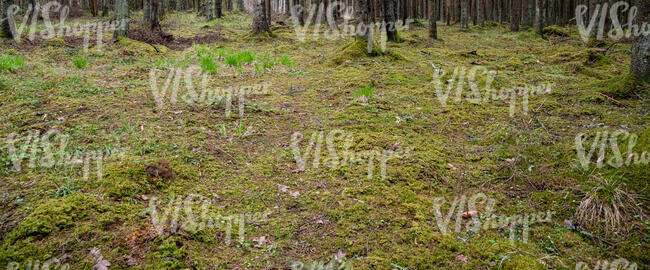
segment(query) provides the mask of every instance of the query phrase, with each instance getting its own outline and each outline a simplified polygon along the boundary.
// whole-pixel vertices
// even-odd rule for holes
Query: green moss
[[[143,165],[130,162],[126,162],[122,163],[115,163],[108,165],[104,172],[104,179],[108,186],[106,193],[109,197],[117,199],[143,193],[145,191],[150,189],[150,185],[148,181],[148,176],[145,168]]]
[[[551,26],[544,27],[542,32],[544,36],[554,36],[567,37],[569,36],[569,32],[565,29],[559,26],[555,25],[551,25]]]
[[[17,228],[12,233],[10,239],[18,239],[30,236],[45,236],[53,232],[67,228],[71,226],[77,221],[81,220],[98,212],[103,212],[107,209],[99,203],[96,198],[85,195],[82,193],[74,193],[64,197],[56,199],[52,199],[42,204],[32,213],[26,218],[18,224]]]
[[[178,239],[174,237],[170,237],[162,241],[162,242],[157,248],[155,253],[150,255],[154,260],[153,269],[183,269],[187,267],[183,260],[185,256],[186,252],[184,247],[179,247]]]
[[[508,270],[544,270],[548,269],[543,265],[534,258],[527,256],[518,256],[504,263],[503,269]]]
[[[640,80],[633,75],[629,74],[624,74],[626,75],[617,76],[605,82],[607,84],[604,88],[602,92],[607,95],[613,98],[619,98],[623,99],[632,97],[632,94],[637,91],[642,84]]]
[[[114,45],[125,55],[136,55],[147,56],[159,54],[165,54],[170,50],[163,45],[152,45],[142,42],[130,39],[126,37],[119,36],[117,40]]]
[[[59,38],[51,38],[53,39],[45,40],[42,44],[42,46],[45,47],[64,47],[66,46],[66,42],[63,39]]]
[[[353,60],[362,57],[373,56],[377,56],[382,54],[378,49],[377,43],[376,45],[375,43],[372,50],[369,54],[367,44],[368,44],[367,39],[362,38],[358,38],[356,41],[350,42],[338,49],[334,55],[331,60],[334,64],[338,65],[342,64],[345,60]]]

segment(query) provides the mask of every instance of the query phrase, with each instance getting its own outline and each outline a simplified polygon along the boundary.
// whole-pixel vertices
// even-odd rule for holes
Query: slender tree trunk
[[[211,21],[215,18],[213,17],[214,11],[214,0],[206,0],[205,13],[207,21]]]
[[[254,0],[255,2],[254,14],[253,21],[253,33],[258,34],[269,31],[270,27],[266,18],[266,10],[265,12],[266,5],[264,0]]]
[[[14,38],[16,34],[15,25],[15,19],[12,14],[9,13],[9,7],[13,4],[13,0],[0,0],[0,31],[0,36],[3,36],[7,38]]]
[[[641,32],[641,34],[635,38],[632,48],[632,52],[630,70],[632,74],[646,81],[650,81],[650,34]],[[638,8],[637,19],[636,23],[641,31],[647,29],[650,24],[650,2],[646,0],[636,0],[636,5]]]
[[[223,16],[222,5],[222,0],[215,0],[216,12],[216,18],[221,18]]]
[[[162,32],[161,27],[159,21],[159,16],[158,11],[161,10],[157,7],[161,4],[161,0],[150,0],[151,2],[151,9],[150,24],[150,28],[152,32],[152,33],[159,34],[159,36]]]
[[[239,11],[244,12],[245,12],[245,9],[244,0],[239,0],[238,3],[238,5]]]
[[[484,1],[486,0],[477,0],[476,8],[478,24],[482,27],[486,26],[485,25],[484,8]]]
[[[446,23],[448,27],[451,23],[451,18],[450,9],[451,5],[450,0],[446,0],[446,13],[445,11],[446,19]]]
[[[360,21],[366,27],[358,27],[357,31],[356,36],[361,38],[366,39],[368,46],[368,53],[372,52],[373,41],[372,30],[370,24],[370,5],[369,0],[359,0],[358,3],[359,3],[358,14]]]
[[[383,0],[384,6],[383,4],[384,10],[384,21],[386,24],[387,41],[396,41],[397,39],[396,20],[394,4],[394,0]]]
[[[542,35],[543,33],[544,23],[543,25],[542,15],[541,11],[543,7],[543,3],[541,3],[546,1],[544,0],[535,0],[535,12],[534,27],[537,34]]]
[[[119,36],[123,36],[127,37],[129,30],[129,22],[130,18],[128,0],[115,0],[115,6],[116,18],[120,27],[115,28],[114,37],[116,38]]]
[[[466,29],[470,28],[469,27],[468,8],[468,1],[470,0],[461,0],[461,24],[461,28]]]
[[[520,16],[519,18],[521,0],[511,0],[511,10],[510,8],[511,16],[510,27],[511,31],[519,31],[519,26]]]
[[[102,3],[102,16],[104,17],[108,16],[109,10],[109,8],[110,0],[103,0]]]
[[[143,18],[145,23],[149,23],[150,22],[151,14],[151,0],[143,0]]]
[[[437,29],[436,12],[436,8],[433,2],[435,2],[432,0],[428,0],[429,4],[429,37],[433,39],[437,39]]]
[[[267,20],[267,24],[270,28],[271,25],[272,15],[271,3],[271,0],[263,0],[265,5],[265,13],[266,11],[265,19]]]

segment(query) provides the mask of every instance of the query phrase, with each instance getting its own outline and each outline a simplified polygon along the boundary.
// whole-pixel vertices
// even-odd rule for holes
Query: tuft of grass
[[[73,64],[77,67],[77,68],[82,69],[86,67],[88,63],[87,62],[84,58],[80,57],[76,57],[72,59]]]
[[[250,63],[254,61],[255,59],[255,58],[252,52],[248,51],[244,51],[237,54],[237,57],[240,63]]]
[[[211,74],[215,74],[217,71],[218,67],[213,60],[211,56],[201,57],[201,68],[203,71],[204,72]]]
[[[237,55],[227,55],[225,58],[225,63],[228,65],[235,67],[240,67],[241,65],[241,63]]]
[[[277,64],[273,61],[265,61],[262,63],[262,67],[265,68],[265,69],[274,67]]]
[[[284,54],[280,56],[279,62],[284,65],[290,68],[294,68],[296,65],[291,58],[287,55]]]
[[[624,190],[625,183],[623,177],[614,177],[607,179],[599,175],[592,177],[597,183],[591,188],[581,202],[577,210],[576,217],[579,222],[591,228],[603,228],[608,234],[612,232],[621,230],[620,225],[630,220],[633,216],[638,215],[643,216],[643,212],[636,202],[635,195]]]
[[[373,86],[369,85],[371,86],[369,86],[356,90],[354,94],[354,98],[360,98],[360,97],[364,96],[367,98],[373,95],[374,95],[375,91]]]
[[[215,51],[216,55],[218,55],[225,58],[226,57],[229,55],[233,54],[232,53],[230,50],[224,49],[216,49]]]
[[[26,62],[24,58],[20,56],[13,56],[9,55],[9,56],[0,57],[0,72],[12,72],[16,71],[25,65]]]

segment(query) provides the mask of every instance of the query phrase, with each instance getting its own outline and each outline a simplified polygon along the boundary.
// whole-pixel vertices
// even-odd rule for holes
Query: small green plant
[[[86,67],[88,63],[87,62],[84,58],[80,57],[76,57],[72,59],[73,64],[77,67],[77,68],[82,69]]]
[[[232,54],[233,53],[229,50],[225,49],[216,49],[215,51],[216,55],[218,55],[224,58],[227,56]]]
[[[375,91],[373,86],[368,86],[363,88],[362,88],[355,91],[354,96],[355,98],[359,98],[363,96],[364,96],[367,98],[373,95],[374,95]]]
[[[255,58],[252,52],[248,51],[243,51],[238,54],[237,57],[240,63],[250,63],[254,61],[255,59]]]
[[[221,124],[221,132],[223,137],[227,137],[227,129],[225,124]]]
[[[237,133],[239,137],[242,137],[244,133],[244,126],[241,120],[238,124],[237,129]]]
[[[280,56],[279,62],[284,65],[290,68],[294,68],[296,65],[291,58],[287,55],[284,54]]]
[[[265,68],[265,69],[274,67],[277,64],[273,61],[264,61],[262,64],[263,68]]]
[[[227,55],[225,59],[225,63],[233,67],[237,67],[241,66],[241,64],[237,55]]]
[[[216,64],[214,62],[211,56],[201,57],[201,69],[205,72],[210,74],[214,74],[216,73],[218,68]]]
[[[73,193],[72,186],[70,183],[66,183],[65,185],[59,185],[59,184],[55,179],[51,179],[57,188],[57,192],[56,190],[55,195],[56,198],[63,197],[65,196]]]
[[[20,56],[13,56],[9,55],[9,56],[0,57],[0,72],[6,72],[4,71],[13,72],[19,69],[23,66],[24,66],[26,62],[24,58]]]

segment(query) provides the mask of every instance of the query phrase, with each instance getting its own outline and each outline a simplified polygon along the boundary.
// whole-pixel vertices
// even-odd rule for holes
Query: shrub
[[[76,57],[72,59],[73,64],[77,67],[77,68],[82,69],[86,67],[88,63],[87,62],[84,58],[80,57]]]
[[[0,72],[6,72],[4,71],[13,72],[19,69],[23,66],[24,66],[26,62],[24,58],[20,56],[6,56],[0,58]]]

